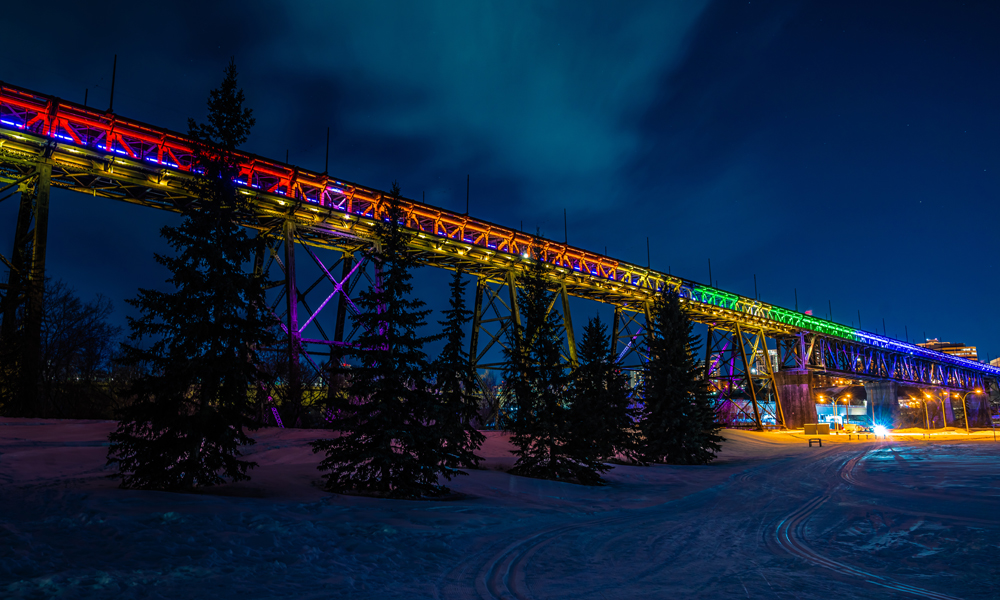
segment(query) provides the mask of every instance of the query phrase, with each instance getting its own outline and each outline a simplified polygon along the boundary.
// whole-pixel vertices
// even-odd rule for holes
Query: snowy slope
[[[614,467],[607,487],[593,488],[514,477],[501,471],[514,463],[505,435],[491,431],[482,452],[486,468],[452,482],[451,487],[469,497],[445,502],[394,501],[332,495],[318,489],[317,458],[307,444],[322,431],[262,429],[249,453],[259,464],[250,482],[225,485],[200,494],[125,491],[105,477],[106,436],[113,423],[0,419],[0,598],[685,598],[750,597],[773,598],[996,598],[1000,592],[997,566],[1000,480],[996,468],[1000,447],[986,433],[925,442],[916,437],[874,442],[828,437],[823,448],[809,448],[801,435],[729,431],[719,462],[707,467]]]

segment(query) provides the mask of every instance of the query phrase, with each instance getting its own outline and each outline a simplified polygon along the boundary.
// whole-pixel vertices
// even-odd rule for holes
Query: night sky
[[[753,297],[755,274],[762,301],[801,308],[852,326],[880,332],[899,338],[935,337],[979,346],[982,358],[1000,356],[995,229],[1000,209],[1000,4],[994,2],[578,2],[366,2],[104,2],[12,3],[3,10],[0,80],[75,101],[107,107],[113,56],[118,54],[115,113],[184,132],[188,116],[204,121],[207,92],[218,85],[231,55],[258,123],[244,149],[322,172],[327,126],[331,127],[330,174],[382,190],[398,179],[405,196],[461,212],[465,209],[466,175],[471,175],[471,215],[562,240],[565,207],[570,243],[638,264],[646,263],[646,236],[650,238],[652,267],[707,283],[709,258],[719,288]],[[168,213],[56,190],[50,219],[49,276],[65,280],[86,299],[100,292],[114,299],[118,322],[132,309],[123,303],[141,287],[162,287],[167,274],[153,262],[152,252],[164,250],[157,229],[179,221]],[[16,203],[0,203],[0,252],[10,253]],[[434,309],[443,308],[442,273],[421,273],[421,289]]]

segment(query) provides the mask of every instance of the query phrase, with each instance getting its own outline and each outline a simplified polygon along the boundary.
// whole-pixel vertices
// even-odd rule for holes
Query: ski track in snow
[[[981,443],[830,442],[825,449],[807,448],[803,437],[730,431],[718,464],[706,467],[615,467],[605,488],[593,488],[515,477],[499,471],[512,464],[504,436],[490,431],[482,452],[487,469],[453,481],[450,486],[468,497],[446,502],[391,501],[326,494],[316,487],[318,458],[306,444],[323,432],[262,429],[249,457],[261,464],[250,483],[228,484],[203,494],[122,491],[106,478],[104,438],[111,424],[99,422],[29,422],[0,418],[0,598],[398,598],[473,599],[792,598],[993,598],[1000,581],[994,558],[998,552],[1000,482],[994,475],[1000,445]]]
[[[936,600],[958,600],[956,597],[904,584],[887,577],[878,576],[853,566],[829,559],[812,550],[805,539],[804,530],[805,523],[812,514],[831,498],[826,493],[811,500],[779,522],[775,534],[778,544],[787,551],[813,564],[841,573],[850,574],[865,582],[914,596]],[[868,451],[866,450],[846,461],[840,471],[842,479],[852,485],[860,485],[853,473],[856,467]]]

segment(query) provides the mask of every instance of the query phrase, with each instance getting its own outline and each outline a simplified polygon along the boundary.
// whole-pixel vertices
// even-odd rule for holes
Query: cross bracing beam
[[[709,325],[706,338],[704,370],[710,394],[714,401],[719,422],[732,427],[748,426],[759,429],[768,425],[781,426],[785,425],[784,413],[774,375],[775,369],[768,352],[767,338],[761,330],[750,330],[736,324],[734,332]]]
[[[647,306],[656,294],[666,291],[678,293],[685,301],[684,308],[694,321],[732,332],[739,326],[778,339],[810,334],[835,344],[864,348],[900,366],[882,370],[888,378],[911,378],[910,363],[927,371],[929,380],[939,378],[961,388],[965,382],[1000,376],[1000,368],[955,357],[751,299],[564,244],[538,238],[499,225],[410,200],[404,200],[405,224],[414,233],[410,248],[424,264],[459,269],[493,284],[503,284],[511,273],[521,273],[534,253],[549,267],[553,291],[625,307]],[[53,186],[176,212],[193,201],[184,182],[199,175],[193,167],[197,143],[185,135],[18,87],[0,84],[0,183],[11,183],[28,176],[48,152]],[[247,216],[243,225],[264,231],[272,228],[274,220],[294,220],[297,241],[342,251],[372,238],[373,221],[384,214],[385,196],[383,192],[251,154],[239,154],[241,169],[236,182],[253,202],[256,214]],[[832,368],[825,362],[809,361],[805,369]]]

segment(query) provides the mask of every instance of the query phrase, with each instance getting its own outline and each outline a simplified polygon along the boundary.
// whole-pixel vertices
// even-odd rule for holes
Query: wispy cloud
[[[369,2],[335,3],[317,2],[305,10],[300,3],[285,16],[291,35],[274,40],[255,60],[267,60],[316,79],[319,72],[336,80],[336,111],[342,134],[420,141],[428,146],[421,158],[426,168],[444,170],[467,167],[474,158],[479,169],[502,174],[536,190],[530,195],[542,202],[557,190],[580,198],[581,189],[599,193],[615,186],[620,171],[641,147],[640,119],[659,92],[658,87],[684,54],[685,37],[704,7],[701,2],[666,3],[657,1],[621,5],[573,2],[452,2],[441,0],[421,3]]]

